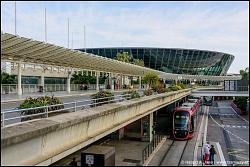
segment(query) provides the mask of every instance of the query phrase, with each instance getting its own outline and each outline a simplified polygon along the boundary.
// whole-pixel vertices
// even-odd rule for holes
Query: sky
[[[86,35],[86,47],[150,47],[179,48],[196,49],[216,51],[232,54],[235,58],[227,73],[239,73],[239,69],[244,69],[249,66],[249,1],[241,2],[226,1],[218,2],[201,2],[197,1],[193,2],[187,2],[135,1],[136,2],[128,1],[123,2],[115,1],[106,2],[96,1],[86,1],[82,2],[78,1],[65,1],[61,2],[57,1],[41,1],[37,2],[29,1],[17,1],[16,4],[17,35],[41,41],[45,41],[45,19],[44,15],[46,7],[47,38],[47,42],[61,46],[68,47],[68,17],[70,22],[70,37],[69,48],[84,48],[84,24]],[[14,1],[1,1],[1,31],[14,34],[15,32],[15,24]]]

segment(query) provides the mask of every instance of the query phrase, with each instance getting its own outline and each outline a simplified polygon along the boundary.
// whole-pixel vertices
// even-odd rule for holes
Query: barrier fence
[[[62,91],[66,91],[67,89],[67,84],[45,84],[43,90],[45,92],[51,92]],[[70,90],[72,91],[91,90],[96,90],[96,84],[84,84],[86,85],[78,84],[71,84],[70,86]],[[17,89],[18,85],[16,84],[1,84],[1,94],[10,94],[17,93],[18,87]],[[21,85],[22,91],[22,93],[35,93],[40,91],[40,85],[38,84],[23,84]],[[105,84],[99,84],[99,89],[105,89]],[[133,85],[133,88],[139,88],[139,85]],[[115,88],[116,90],[118,89],[116,88]]]
[[[146,161],[156,148],[160,142],[161,142],[164,137],[164,135],[155,134],[153,137],[153,139],[142,151],[142,165],[143,165],[145,161]]]
[[[14,120],[18,119],[21,123],[27,120],[31,120],[31,118],[46,118],[53,113],[55,113],[62,112],[60,113],[69,112],[73,112],[102,105],[103,104],[119,102],[121,102],[125,100],[129,100],[132,96],[129,94],[125,94],[123,95],[119,95],[108,97],[94,99],[78,101],[71,102],[60,104],[31,108],[21,109],[10,109],[1,111],[1,126],[4,127],[8,121]],[[39,110],[39,113],[32,114],[27,114],[21,115],[21,113],[28,112],[32,110],[32,111],[37,110]],[[7,118],[6,115],[9,114],[13,114],[14,112],[16,116]],[[53,108],[53,107],[55,108],[59,108],[52,111],[48,111]]]

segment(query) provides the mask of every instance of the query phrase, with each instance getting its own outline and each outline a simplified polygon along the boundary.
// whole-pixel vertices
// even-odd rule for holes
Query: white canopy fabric
[[[6,33],[1,32],[1,60],[10,61],[20,61],[29,63],[33,63],[59,66],[89,70],[104,72],[109,72],[121,74],[125,75],[138,76],[144,76],[148,72],[154,72],[158,74],[161,78],[168,79],[179,80],[192,79],[192,80],[196,79],[197,81],[202,80],[220,81],[229,80],[237,80],[241,79],[241,76],[219,76],[197,75],[173,74],[155,70],[148,68],[135,65],[100,56],[95,55],[71,49],[66,48],[43,42],[23,37],[17,36],[12,34]]]

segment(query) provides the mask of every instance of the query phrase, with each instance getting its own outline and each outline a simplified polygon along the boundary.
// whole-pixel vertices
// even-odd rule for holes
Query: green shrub
[[[43,96],[45,97],[31,98],[33,97],[26,98],[24,102],[21,105],[20,103],[19,109],[31,108],[45,106],[60,104],[63,104],[56,106],[48,107],[48,111],[50,111],[62,109],[64,108],[63,102],[59,100],[59,98],[52,96]],[[44,113],[46,112],[46,108],[42,108],[38,109],[34,109],[22,111],[21,114],[22,116],[27,115],[42,113]],[[43,114],[39,115],[30,117],[22,118],[21,121],[24,121],[39,118],[45,118],[46,116],[46,114]]]
[[[129,96],[124,97],[127,99],[127,100],[136,98],[140,98],[140,94],[135,90],[128,90],[130,91],[123,92],[122,95],[129,94],[131,95]]]
[[[153,94],[153,90],[149,89],[145,89],[144,91],[144,95],[149,96]]]
[[[187,86],[182,83],[178,83],[177,86],[179,86],[183,89],[187,88],[185,87]]]
[[[172,88],[165,88],[165,92],[169,92],[174,91],[170,89]]]
[[[173,91],[177,91],[182,89],[182,87],[178,85],[173,85],[168,88]]]
[[[91,97],[93,101],[93,103],[95,103],[104,102],[100,104],[96,104],[96,106],[102,105],[105,104],[112,103],[110,102],[106,102],[114,99],[114,96],[111,92],[107,91],[100,90],[100,91],[93,95],[91,95]],[[98,99],[100,98],[104,98],[106,99]],[[105,98],[106,97],[111,97],[109,98]]]
[[[247,97],[236,97],[234,101],[233,101],[236,105],[236,106],[242,110],[243,111],[247,110],[246,109],[247,103]]]

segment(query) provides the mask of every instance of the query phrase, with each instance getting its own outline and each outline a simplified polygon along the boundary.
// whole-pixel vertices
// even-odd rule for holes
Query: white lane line
[[[216,144],[218,151],[220,159],[221,165],[223,166],[227,166],[223,153],[220,145],[219,142],[216,142]]]
[[[238,116],[243,120],[249,124],[249,122],[238,114],[232,107],[231,108],[237,116]]]
[[[237,138],[241,140],[249,145],[249,142],[232,133],[231,131],[227,130],[223,127],[222,126],[222,125],[218,123],[218,122],[214,120],[212,116],[209,114],[210,117],[213,121],[214,122],[220,127],[222,128],[230,134]]]

